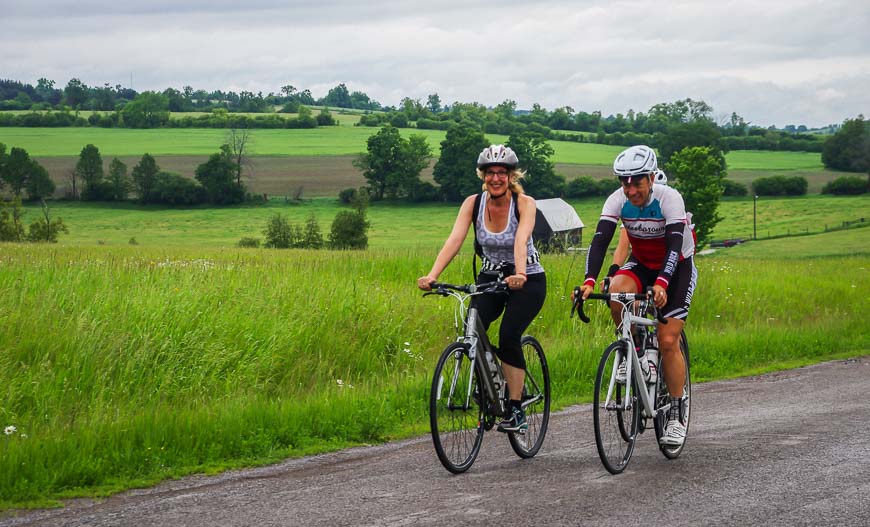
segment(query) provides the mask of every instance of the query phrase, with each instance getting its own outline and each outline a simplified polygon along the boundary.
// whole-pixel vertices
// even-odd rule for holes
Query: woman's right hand
[[[419,289],[426,291],[431,291],[431,284],[437,280],[427,275],[421,277],[417,279],[417,285]]]

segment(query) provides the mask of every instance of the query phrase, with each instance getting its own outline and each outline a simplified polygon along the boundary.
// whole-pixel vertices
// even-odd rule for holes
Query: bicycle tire
[[[637,440],[640,414],[636,395],[632,395],[628,409],[624,410],[619,409],[624,398],[625,385],[616,382],[610,408],[605,407],[607,393],[611,377],[623,353],[625,343],[618,341],[608,346],[603,353],[596,375],[593,402],[593,418],[596,446],[602,464],[612,474],[621,473],[629,463]]]
[[[430,394],[430,425],[433,442],[438,459],[447,470],[455,474],[463,473],[472,466],[480,450],[484,431],[483,407],[482,402],[484,395],[479,382],[478,372],[468,355],[468,347],[460,343],[452,343],[446,347],[439,358],[434,371]]]
[[[685,415],[686,437],[687,441],[688,435],[691,412],[691,394],[690,357],[687,339],[685,332],[681,332],[680,347],[684,359],[686,380],[684,387],[684,400],[683,402]],[[664,378],[661,367],[658,368],[659,374],[657,384],[655,409],[657,409],[669,403],[669,393]],[[679,446],[663,445],[659,442],[659,450],[667,459],[675,459],[679,457],[687,442],[684,440],[683,444]],[[663,435],[666,422],[666,416],[657,414],[654,423],[657,442]],[[661,366],[661,355],[660,353],[659,366]]]
[[[550,376],[547,362],[542,346],[534,337],[524,336],[521,342],[526,364],[525,379],[522,396],[528,427],[524,434],[512,433],[507,434],[513,451],[521,458],[530,458],[536,455],[542,446],[548,427],[551,401]],[[527,403],[532,400],[536,402]]]

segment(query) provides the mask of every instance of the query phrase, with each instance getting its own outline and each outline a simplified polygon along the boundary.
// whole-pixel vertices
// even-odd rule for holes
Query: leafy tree
[[[361,155],[353,164],[362,171],[369,184],[373,200],[381,200],[386,197],[395,198],[413,198],[419,183],[419,175],[423,168],[427,166],[432,153],[424,136],[413,135],[406,141],[395,127],[388,125],[367,139],[367,153]]]
[[[26,184],[29,199],[41,199],[45,197],[51,197],[57,188],[45,168],[33,159],[31,167],[31,171]]]
[[[156,183],[157,174],[161,171],[155,160],[150,154],[147,153],[142,156],[139,163],[132,169],[132,179],[134,188],[139,197],[140,201],[147,203],[150,199]]]
[[[84,184],[82,195],[83,199],[99,199],[95,190],[102,181],[104,176],[102,159],[98,148],[92,144],[88,144],[82,150],[78,161],[75,167],[75,171],[78,178],[82,180]]]
[[[64,90],[65,103],[72,108],[79,108],[87,101],[88,91],[88,87],[76,78],[71,78]]]
[[[724,157],[721,153],[707,147],[688,147],[674,154],[665,169],[670,179],[677,180],[672,184],[681,193],[687,211],[692,212],[698,247],[707,245],[714,227],[723,219],[718,213],[719,202],[724,191],[723,182],[726,175],[726,165]]]
[[[110,164],[108,180],[111,186],[113,199],[119,201],[127,199],[128,194],[132,188],[132,182],[127,173],[127,166],[115,156]]]
[[[853,172],[865,172],[870,173],[870,121],[865,120],[860,114],[856,119],[848,119],[844,122],[839,131],[832,136],[825,142],[822,152],[822,161],[826,167],[841,170]]]
[[[223,144],[220,152],[212,155],[207,161],[196,168],[195,177],[205,190],[208,202],[216,204],[231,204],[243,201],[245,188],[236,183],[237,165],[233,158],[231,149],[229,145]]]
[[[33,169],[34,163],[25,149],[16,147],[12,147],[11,151],[5,158],[2,173],[3,180],[15,196],[20,196],[27,183]]]
[[[326,106],[331,106],[343,108],[353,108],[353,103],[350,94],[345,84],[342,83],[329,90],[322,102]]]
[[[442,103],[440,97],[437,93],[429,94],[426,106],[429,111],[433,113],[438,113],[442,111]]]
[[[131,128],[152,128],[164,125],[169,121],[169,102],[168,98],[161,94],[153,92],[143,92],[136,96],[134,100],[123,107],[122,114],[124,125]]]
[[[697,119],[687,122],[681,122],[670,124],[664,132],[656,133],[654,137],[654,144],[657,148],[659,165],[666,165],[673,154],[689,147],[707,147],[721,154],[723,150],[721,142],[721,133],[714,122],[704,119]]]
[[[490,145],[482,131],[474,124],[467,122],[452,125],[447,131],[445,138],[441,143],[441,154],[434,167],[433,178],[440,185],[442,194],[448,201],[458,201],[471,194],[479,192],[481,187],[481,182],[475,175],[476,160],[481,151]]]
[[[543,199],[562,196],[565,189],[565,178],[555,173],[554,164],[550,159],[554,152],[552,147],[543,135],[533,132],[523,132],[510,136],[506,146],[514,150],[519,160],[519,167],[526,171],[526,176],[522,183],[526,191],[532,196]]]
[[[703,101],[696,101],[689,98],[671,103],[660,103],[653,106],[648,113],[650,119],[660,119],[669,124],[678,123],[686,123],[701,120],[712,122],[713,109],[710,105]]]

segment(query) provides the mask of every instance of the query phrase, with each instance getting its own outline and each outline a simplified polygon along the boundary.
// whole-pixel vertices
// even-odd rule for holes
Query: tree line
[[[576,111],[569,105],[549,111],[535,103],[530,110],[519,110],[515,101],[506,100],[492,108],[476,103],[455,102],[445,106],[437,93],[430,94],[424,104],[420,99],[403,98],[398,106],[384,106],[360,91],[350,91],[343,82],[331,88],[325,96],[315,100],[309,89],[300,90],[289,84],[282,87],[279,93],[206,91],[186,86],[181,90],[168,88],[160,92],[138,92],[121,86],[89,87],[74,77],[63,89],[55,88],[55,81],[40,78],[35,86],[13,80],[0,80],[0,110],[35,110],[30,115],[0,115],[0,126],[7,126],[204,127],[305,128],[333,123],[325,116],[316,116],[317,124],[311,119],[250,118],[244,123],[206,117],[169,120],[169,112],[183,112],[224,110],[229,113],[297,113],[313,105],[343,109],[355,109],[370,112],[361,117],[360,126],[380,126],[388,123],[398,128],[447,129],[451,124],[465,120],[475,121],[488,133],[507,135],[524,130],[542,133],[549,139],[619,145],[652,144],[655,137],[674,123],[707,119],[718,129],[723,147],[727,150],[777,150],[821,152],[824,135],[813,133],[805,126],[788,125],[782,130],[755,126],[734,112],[725,122],[715,122],[712,107],[703,101],[688,99],[654,105],[646,113],[633,111],[605,116],[599,111]],[[144,118],[136,112],[124,112],[126,106],[138,100],[138,105],[154,108],[152,118]],[[78,119],[70,110],[96,110],[109,113]],[[68,115],[37,112],[52,109]],[[571,134],[566,132],[583,132],[590,135]]]

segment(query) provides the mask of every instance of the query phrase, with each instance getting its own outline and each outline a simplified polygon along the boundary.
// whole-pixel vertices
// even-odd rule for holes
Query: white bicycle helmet
[[[668,184],[668,180],[666,175],[661,169],[657,169],[655,172],[654,179],[654,183],[659,184],[666,185]]]
[[[480,154],[477,161],[477,167],[482,169],[492,165],[501,165],[512,169],[516,167],[518,163],[518,158],[512,149],[503,145],[491,145],[483,150]]]
[[[640,176],[645,176],[657,170],[657,160],[655,152],[649,147],[645,145],[637,145],[629,148],[620,153],[616,158],[613,164],[614,175],[620,178],[629,178],[629,183],[633,177]]]

